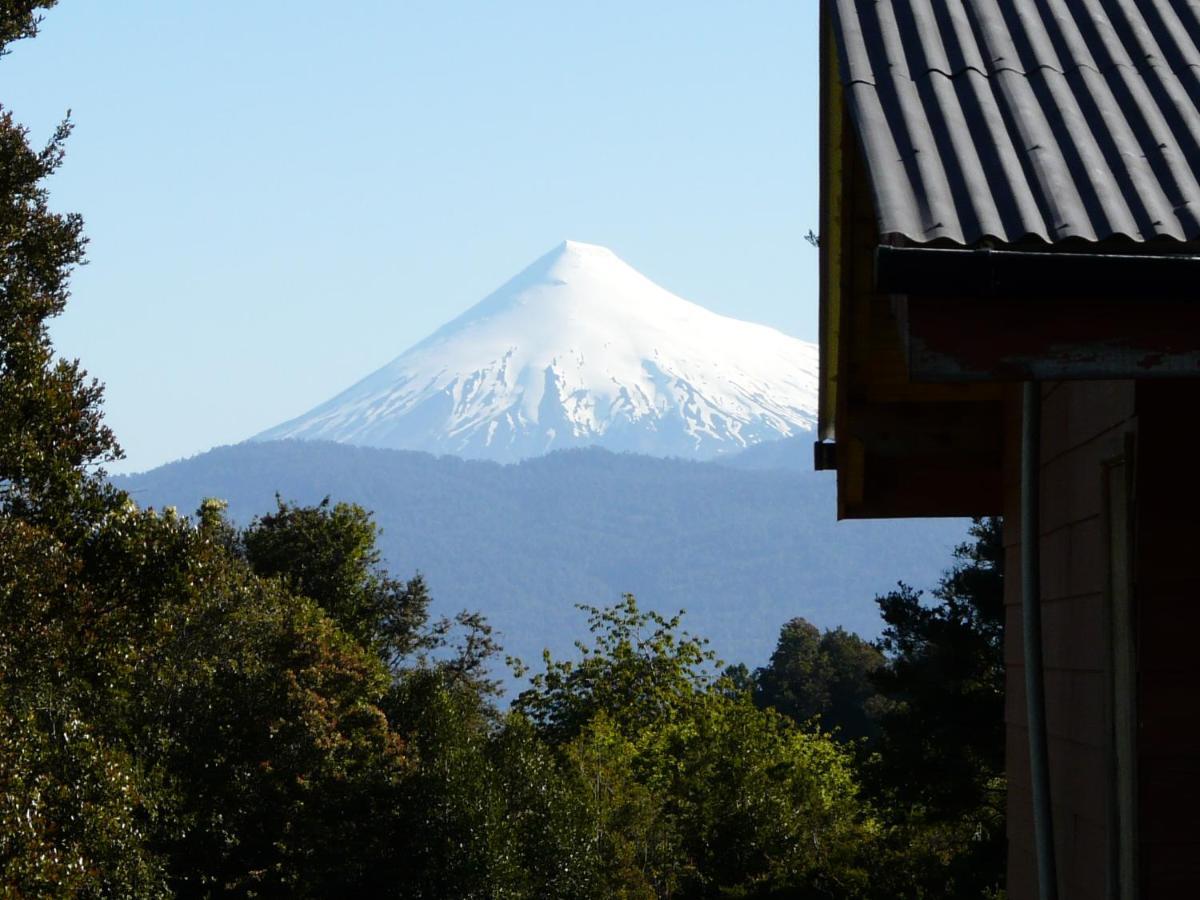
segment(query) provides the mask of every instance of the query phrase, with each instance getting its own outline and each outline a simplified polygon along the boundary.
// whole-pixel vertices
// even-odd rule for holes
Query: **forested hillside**
[[[142,507],[172,505],[190,514],[206,496],[228,500],[230,518],[240,525],[274,509],[276,492],[286,500],[312,504],[327,496],[371,509],[382,531],[380,547],[392,572],[424,574],[440,614],[464,608],[482,611],[497,628],[507,651],[538,660],[544,647],[566,651],[577,636],[576,603],[613,603],[625,592],[635,593],[646,607],[670,613],[686,608],[689,627],[709,637],[722,659],[752,663],[768,657],[779,623],[797,615],[826,628],[840,625],[870,637],[879,634],[881,622],[871,598],[894,587],[897,581],[932,583],[967,530],[965,521],[835,522],[834,479],[825,473],[767,468],[759,470],[592,450],[564,451],[511,466],[410,452],[295,441],[228,446],[139,475],[115,479]]]

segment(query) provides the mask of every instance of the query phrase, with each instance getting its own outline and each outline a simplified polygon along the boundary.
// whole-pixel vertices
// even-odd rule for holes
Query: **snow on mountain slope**
[[[720,316],[674,295],[650,281],[606,248],[567,240],[469,310],[358,383],[304,415],[259,434],[255,440],[320,439],[377,447],[420,450],[508,462],[566,447],[591,445],[663,456],[709,458],[814,428],[816,412],[817,347],[767,327]]]

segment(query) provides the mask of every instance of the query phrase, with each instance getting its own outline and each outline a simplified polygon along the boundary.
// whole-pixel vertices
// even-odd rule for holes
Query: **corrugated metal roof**
[[[831,0],[845,93],[865,151],[882,235],[901,235],[920,243],[940,239],[973,246],[988,236],[1009,244],[1035,237],[1052,244],[1072,238],[1094,241],[1121,236],[1138,242],[1164,237],[1182,241],[1200,240],[1200,2],[1164,0]]]

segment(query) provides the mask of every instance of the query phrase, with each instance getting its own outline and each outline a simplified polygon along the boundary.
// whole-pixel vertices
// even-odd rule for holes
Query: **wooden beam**
[[[839,514],[843,518],[987,515],[998,512],[1002,501],[1003,421],[1001,403],[858,403],[852,404],[843,435],[839,437]]]
[[[848,423],[850,435],[862,441],[870,455],[875,458],[905,459],[910,457],[961,459],[1000,466],[1002,454],[1002,406],[999,400],[993,403],[860,403],[855,405]]]
[[[903,459],[867,457],[864,469],[866,476],[863,495],[856,504],[844,496],[840,505],[840,518],[964,517],[1001,514],[1003,501],[1002,474],[997,466],[975,464],[970,460],[950,460],[940,455],[932,458],[912,456]]]

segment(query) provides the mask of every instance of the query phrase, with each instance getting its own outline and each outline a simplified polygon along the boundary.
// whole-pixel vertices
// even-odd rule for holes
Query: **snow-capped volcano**
[[[479,303],[371,375],[306,414],[257,435],[256,440],[302,438],[511,461],[566,447],[592,445],[657,455],[709,458],[815,427],[817,347],[767,327],[724,317],[684,300],[653,283],[604,247],[567,241],[539,259]]]

